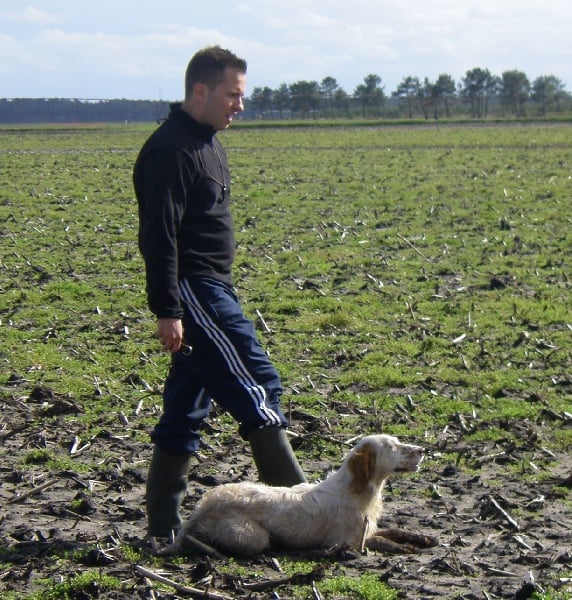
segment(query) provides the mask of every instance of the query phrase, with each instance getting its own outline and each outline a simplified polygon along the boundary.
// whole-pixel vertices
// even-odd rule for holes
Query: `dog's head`
[[[367,436],[360,441],[347,458],[347,465],[352,477],[351,490],[360,493],[379,488],[388,477],[395,473],[416,471],[423,458],[423,448],[416,446],[402,443],[395,437],[383,434]]]

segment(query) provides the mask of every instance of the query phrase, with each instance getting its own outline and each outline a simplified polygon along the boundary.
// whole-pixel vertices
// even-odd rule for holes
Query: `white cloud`
[[[55,23],[59,20],[55,15],[34,6],[28,6],[19,10],[5,11],[0,11],[0,21],[7,23],[29,24],[40,25],[47,25]]]

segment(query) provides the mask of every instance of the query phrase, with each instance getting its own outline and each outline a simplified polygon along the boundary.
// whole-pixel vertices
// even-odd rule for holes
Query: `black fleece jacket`
[[[178,284],[180,279],[198,275],[207,276],[232,285],[232,265],[235,247],[234,230],[229,206],[230,196],[230,177],[225,153],[212,128],[201,125],[178,106],[172,109],[168,117],[144,144],[135,163],[133,175],[134,186],[139,208],[139,247],[145,262],[147,295],[149,308],[158,317],[183,317]]]

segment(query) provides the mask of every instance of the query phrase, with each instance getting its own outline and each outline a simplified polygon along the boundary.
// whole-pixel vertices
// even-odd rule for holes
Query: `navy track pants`
[[[170,371],[166,380],[163,395],[163,412],[151,435],[152,440],[163,450],[172,454],[181,454],[198,451],[201,425],[208,414],[212,399],[238,422],[240,435],[246,440],[252,430],[268,426],[287,426],[288,422],[280,407],[280,399],[283,391],[279,375],[257,339],[253,323],[244,315],[238,298],[231,287],[214,279],[202,277],[192,277],[180,281],[180,289],[184,307],[183,327],[185,340],[192,348],[191,352],[183,350],[172,354]]]

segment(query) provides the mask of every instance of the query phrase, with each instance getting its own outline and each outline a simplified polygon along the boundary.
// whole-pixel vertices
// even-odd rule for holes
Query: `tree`
[[[534,80],[532,87],[532,100],[539,105],[539,110],[541,115],[546,115],[549,109],[553,107],[559,111],[561,100],[566,96],[565,87],[561,80],[551,74],[546,76],[541,76]]]
[[[467,72],[460,85],[460,95],[470,103],[472,116],[480,119],[487,115],[489,102],[490,98],[495,95],[499,85],[499,81],[497,77],[493,77],[488,69],[475,68]]]
[[[360,84],[355,88],[354,93],[354,97],[360,104],[362,117],[365,117],[367,113],[367,89],[365,84]]]
[[[333,113],[333,101],[335,93],[338,88],[338,84],[335,78],[331,77],[325,77],[322,81],[320,85],[320,92],[325,100],[327,105],[328,112],[331,114]]]
[[[518,117],[525,115],[525,106],[530,94],[530,83],[525,73],[517,70],[504,71],[501,76],[501,95],[503,103],[508,110]]]
[[[334,106],[337,112],[349,118],[351,116],[350,107],[351,103],[351,99],[347,92],[341,88],[338,88],[335,93],[333,103],[334,101]]]
[[[272,116],[272,103],[273,93],[270,87],[260,88],[262,87],[255,87],[252,91],[250,98],[250,105],[253,110],[259,112],[264,118],[264,114],[269,112]]]
[[[414,106],[416,101],[419,96],[421,88],[421,85],[418,77],[407,76],[401,81],[393,95],[406,103],[409,118],[412,118]]]
[[[311,113],[315,113],[318,107],[320,98],[318,83],[315,81],[300,81],[290,85],[289,89],[291,100],[291,107],[293,111],[301,114],[303,118],[309,117]]]
[[[288,86],[286,83],[282,83],[277,90],[275,90],[273,94],[274,100],[274,106],[279,112],[280,119],[284,118],[283,117],[284,110],[288,109],[290,105],[290,91]]]
[[[370,74],[364,78],[364,83],[357,86],[354,92],[354,96],[359,100],[362,108],[362,116],[379,116],[383,105],[385,101],[384,89],[381,85],[382,80],[378,75]]]
[[[419,87],[417,95],[421,106],[424,118],[428,120],[436,104],[435,89],[435,84],[431,83],[428,78],[425,78],[423,85]],[[437,116],[436,109],[433,114]]]
[[[456,94],[455,82],[451,76],[447,74],[440,74],[437,79],[433,87],[433,94],[437,104],[442,103],[444,107],[446,117],[450,117],[450,100],[454,98]]]

